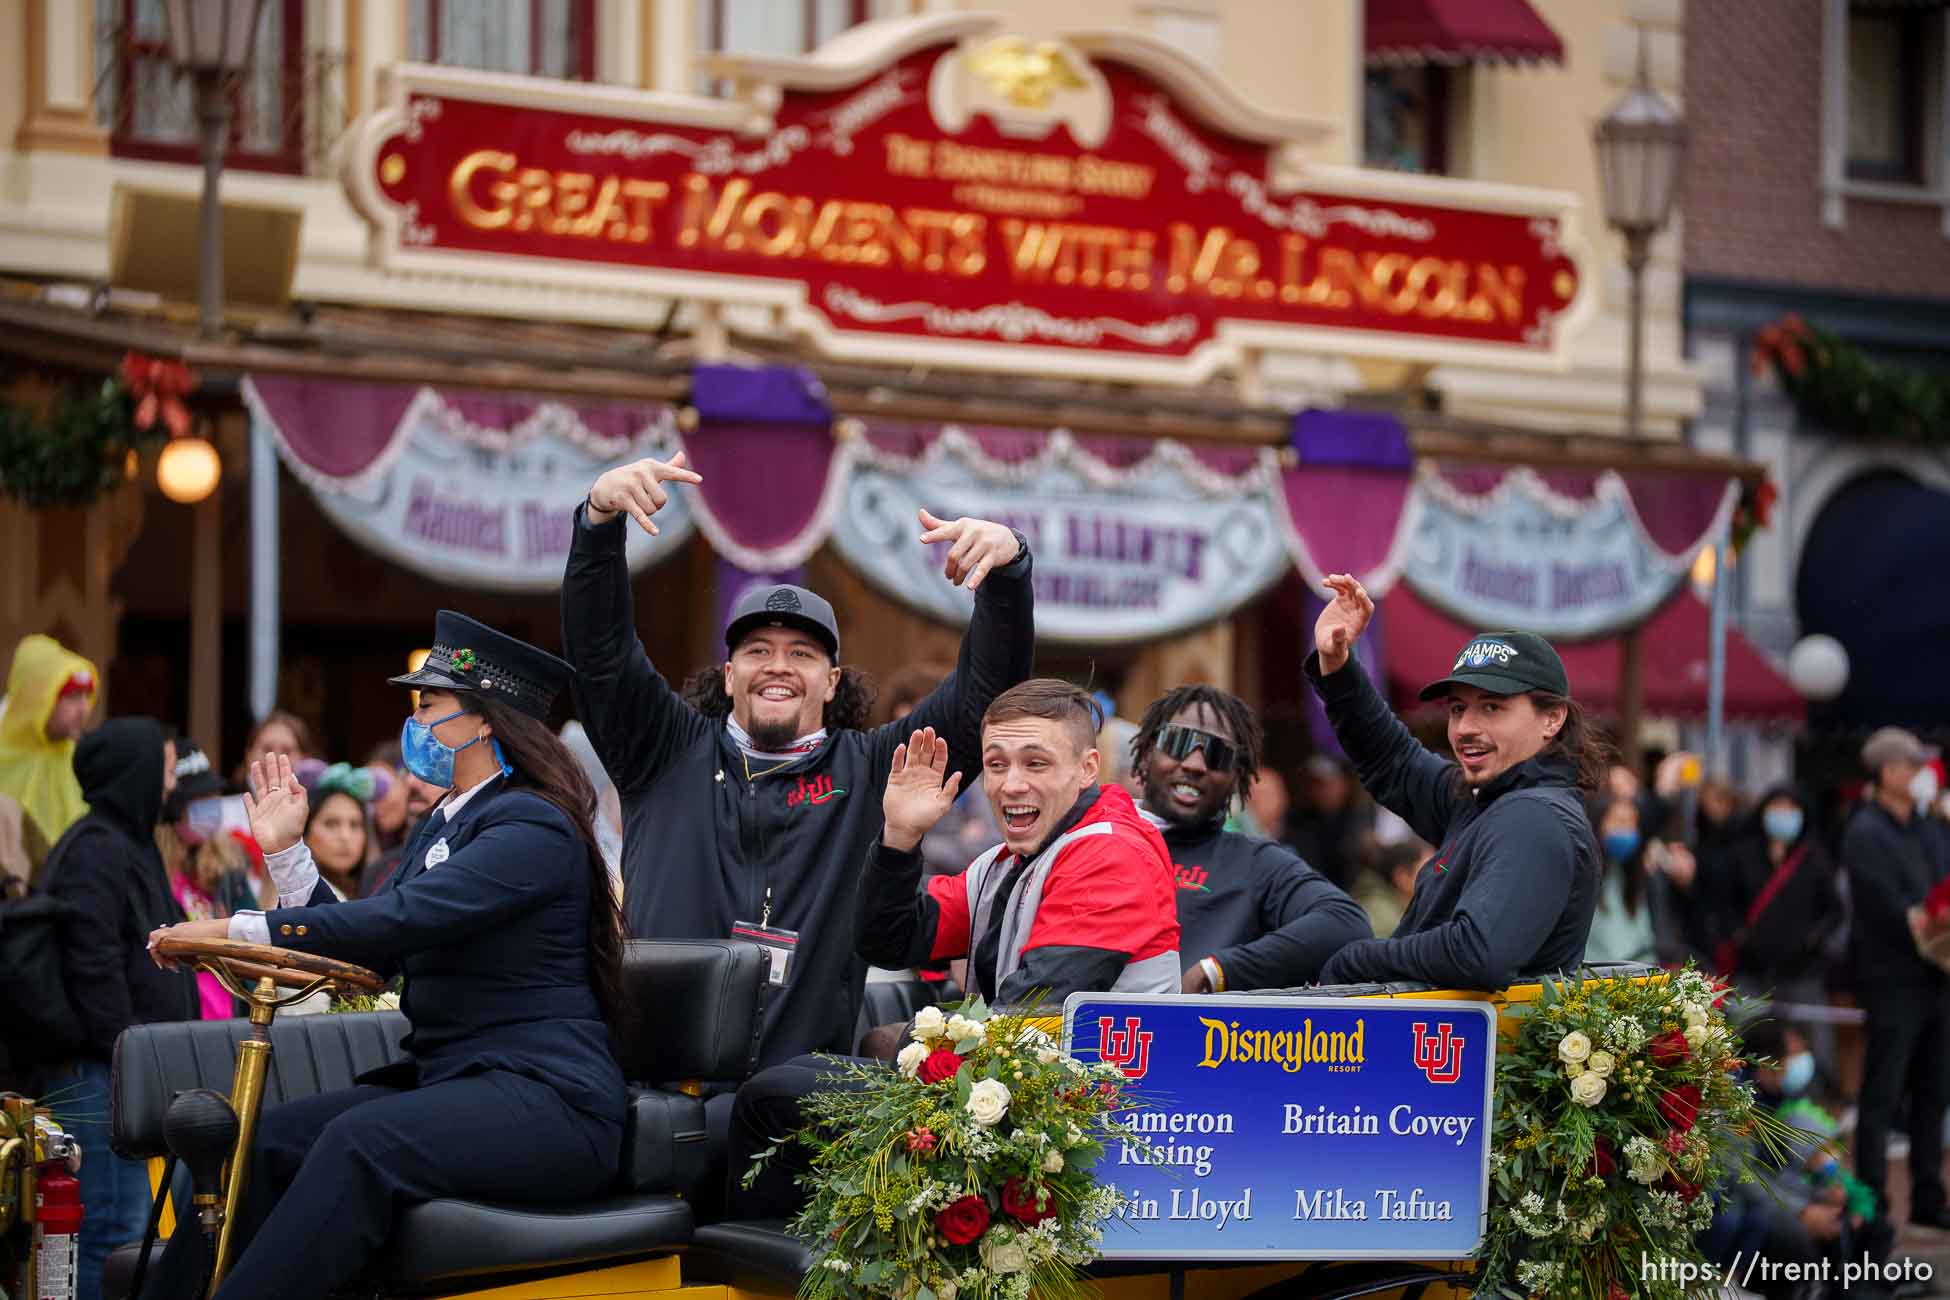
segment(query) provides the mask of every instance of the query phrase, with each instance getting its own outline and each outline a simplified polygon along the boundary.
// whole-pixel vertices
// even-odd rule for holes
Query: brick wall
[[[1685,5],[1684,104],[1691,142],[1681,200],[1684,214],[1684,261],[1686,272],[1849,290],[1935,297],[1950,296],[1950,240],[1944,236],[1942,208],[1849,198],[1844,228],[1831,230],[1820,219],[1820,189],[1822,1],[1818,0],[1695,0]]]

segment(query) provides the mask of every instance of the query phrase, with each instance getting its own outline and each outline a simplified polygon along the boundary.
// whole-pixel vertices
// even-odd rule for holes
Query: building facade
[[[1734,573],[1735,615],[1754,642],[1783,657],[1804,634],[1823,633],[1840,639],[1852,659],[1848,685],[1837,700],[1815,706],[1803,758],[1815,760],[1809,776],[1850,778],[1853,748],[1868,729],[1888,723],[1938,731],[1950,722],[1950,694],[1927,668],[1948,627],[1935,576],[1950,545],[1950,425],[1911,421],[1871,400],[1875,380],[1850,380],[1860,415],[1842,415],[1807,392],[1799,377],[1853,357],[1922,383],[1950,372],[1950,86],[1945,79],[1945,6],[1787,0],[1688,7],[1684,20],[1685,96],[1692,133],[1685,193],[1685,343],[1705,382],[1705,405],[1692,434],[1697,445],[1765,462],[1780,493],[1774,526],[1758,534]],[[1802,319],[1833,343],[1795,344],[1786,370],[1770,359]],[[1780,773],[1781,765],[1756,763],[1745,774],[1752,782]]]
[[[947,408],[974,390],[1071,383],[1078,406],[1121,386],[1163,414],[1131,423],[1136,437],[1196,438],[1197,410],[1213,402],[1238,408],[1237,440],[1282,449],[1290,440],[1264,413],[1358,405],[1378,393],[1409,394],[1447,419],[1549,439],[1623,432],[1626,285],[1619,241],[1602,223],[1590,127],[1630,81],[1641,53],[1663,93],[1679,98],[1689,8],[1674,0],[1506,0],[1492,32],[1427,30],[1388,45],[1389,0],[1062,0],[979,5],[1001,19],[981,34],[1034,51],[1052,42],[1088,74],[1094,57],[1151,60],[1163,86],[1237,133],[1262,130],[1294,184],[1490,214],[1548,201],[1569,264],[1546,350],[1455,346],[1410,332],[1234,331],[1196,367],[1073,358],[1061,366],[984,351],[847,348],[762,296],[552,260],[431,261],[375,255],[375,203],[388,183],[369,126],[397,100],[399,64],[423,67],[423,86],[487,85],[527,102],[680,121],[741,121],[778,112],[779,95],[904,48],[893,29],[959,38],[978,6],[916,0],[524,0],[461,7],[434,0],[268,0],[249,78],[239,89],[224,186],[229,352],[182,352],[234,386],[266,358],[307,350],[320,367],[357,340],[359,380],[459,387],[501,368],[654,341],[657,364],[786,361],[877,365],[935,377]],[[318,718],[393,663],[439,604],[461,602],[546,644],[556,640],[553,597],[488,581],[430,579],[349,532],[314,478],[265,466],[264,407],[238,386],[211,424],[225,469],[217,496],[188,508],[137,484],[83,513],[0,508],[10,553],[37,559],[0,578],[0,642],[30,630],[57,630],[108,662],[112,704],[191,716],[195,729],[234,738],[256,708],[239,685],[255,654],[252,518],[267,483],[280,512],[279,698]],[[0,0],[0,85],[19,88],[0,102],[0,269],[14,302],[99,312],[124,323],[114,338],[182,335],[194,292],[196,163],[188,87],[170,74],[158,0]],[[1135,700],[1170,680],[1201,675],[1267,698],[1289,687],[1293,612],[1264,615],[1263,602],[1163,637],[1058,649],[1053,666],[1106,674]],[[1656,240],[1648,282],[1647,439],[1673,445],[1700,408],[1700,383],[1682,352],[1681,256],[1689,215]],[[687,667],[712,660],[725,547],[714,535],[640,581],[642,631],[659,661]],[[822,548],[798,562],[835,590],[872,670],[949,660],[955,634]],[[6,362],[8,382],[25,391],[88,369],[83,329],[70,321]],[[683,402],[683,385],[656,386],[654,366],[638,384],[614,378],[579,391],[585,399]],[[335,741],[361,743],[378,722],[355,721]],[[1297,580],[1265,600],[1295,602]]]

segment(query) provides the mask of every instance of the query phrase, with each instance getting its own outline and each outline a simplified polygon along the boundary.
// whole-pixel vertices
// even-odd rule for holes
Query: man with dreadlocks
[[[1134,768],[1143,783],[1142,813],[1160,829],[1174,863],[1183,993],[1202,993],[1290,987],[1315,981],[1324,963],[1347,944],[1373,936],[1364,912],[1341,890],[1281,843],[1225,830],[1225,818],[1234,798],[1249,789],[1258,770],[1262,733],[1257,717],[1237,696],[1207,685],[1186,685],[1170,691],[1148,706],[1132,743]]]

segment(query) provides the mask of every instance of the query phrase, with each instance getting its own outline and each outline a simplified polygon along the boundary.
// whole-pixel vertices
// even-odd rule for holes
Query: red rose
[[[941,1209],[936,1216],[937,1229],[945,1240],[954,1245],[966,1245],[976,1241],[984,1232],[990,1223],[990,1212],[983,1197],[975,1195],[967,1195]]]
[[[918,1076],[923,1083],[931,1084],[953,1079],[964,1062],[964,1058],[947,1047],[934,1049],[922,1062],[918,1070]]]
[[[1687,1084],[1679,1088],[1666,1090],[1658,1099],[1657,1108],[1660,1115],[1676,1130],[1682,1133],[1691,1129],[1695,1123],[1702,1098],[1702,1090],[1696,1085]]]
[[[1006,1181],[1001,1193],[1002,1210],[1026,1226],[1032,1227],[1038,1223],[1055,1215],[1054,1196],[1045,1195],[1045,1207],[1039,1209],[1034,1187],[1021,1177],[1011,1177]]]
[[[1609,1140],[1601,1135],[1595,1139],[1593,1158],[1593,1172],[1600,1177],[1608,1177],[1616,1172],[1615,1152]]]
[[[1683,1032],[1679,1030],[1670,1030],[1650,1040],[1647,1046],[1648,1053],[1656,1066],[1663,1068],[1671,1068],[1689,1059],[1690,1049]]]

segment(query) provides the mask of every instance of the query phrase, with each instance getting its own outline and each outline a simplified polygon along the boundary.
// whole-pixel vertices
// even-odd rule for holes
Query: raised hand
[[[945,739],[937,736],[932,727],[913,732],[908,742],[896,748],[883,801],[884,828],[881,841],[888,847],[902,852],[912,851],[954,803],[962,780],[960,771],[947,778],[947,747]]]
[[[243,796],[253,835],[260,849],[267,855],[289,848],[302,837],[308,816],[308,793],[293,773],[289,758],[282,754],[271,754],[266,759],[252,763],[249,772],[250,790]]]
[[[595,524],[605,523],[619,514],[629,514],[650,536],[658,535],[659,530],[651,517],[668,502],[668,494],[661,484],[668,482],[702,484],[701,476],[686,466],[686,453],[680,451],[667,462],[649,458],[608,470],[597,479],[588,496],[588,520]]]
[[[1332,574],[1325,578],[1324,586],[1331,598],[1316,621],[1315,636],[1322,674],[1332,674],[1345,665],[1354,642],[1361,635],[1374,613],[1374,603],[1359,582],[1348,574]]]
[[[921,508],[917,516],[924,530],[919,539],[925,544],[947,541],[952,543],[944,567],[944,576],[952,583],[976,590],[991,570],[1011,564],[1020,555],[1021,546],[1012,530],[998,523],[964,517],[947,522]]]

